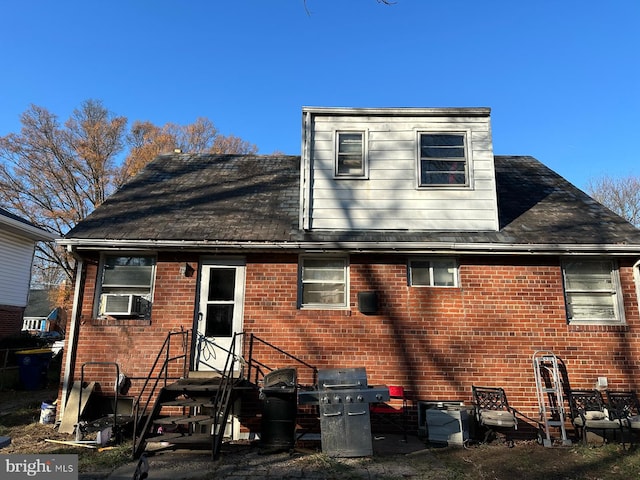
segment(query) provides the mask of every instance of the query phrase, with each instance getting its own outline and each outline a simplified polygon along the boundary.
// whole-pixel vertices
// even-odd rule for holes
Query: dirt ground
[[[398,465],[404,465],[402,478],[436,480],[461,480],[472,479],[505,480],[604,480],[640,478],[640,449],[635,446],[624,450],[618,442],[605,445],[597,443],[587,446],[579,444],[563,447],[545,448],[532,441],[517,441],[512,449],[498,441],[488,444],[477,444],[468,448],[431,446],[423,440],[413,438],[411,444],[404,449],[381,452],[370,458],[357,460],[327,458],[317,449],[307,449],[276,459],[288,468],[297,468],[310,474],[312,478],[361,478],[361,473],[379,471],[387,473],[374,476],[379,479],[401,478],[390,473],[398,470]],[[42,403],[56,398],[57,389],[33,391],[0,391],[0,436],[11,436],[11,444],[1,450],[0,454],[23,453],[78,453],[80,470],[83,479],[104,478],[113,470],[131,461],[129,442],[101,452],[60,444],[46,440],[73,441],[73,435],[60,434],[54,426],[39,424]],[[256,452],[256,447],[247,444],[236,454],[233,449],[224,448],[222,457],[203,478],[215,478],[227,468],[235,466]]]

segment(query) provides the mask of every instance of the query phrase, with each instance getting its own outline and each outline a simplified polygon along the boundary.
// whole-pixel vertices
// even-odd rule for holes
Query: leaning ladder
[[[544,425],[545,436],[542,440],[544,447],[552,447],[552,442],[550,432],[551,427],[559,427],[561,432],[562,440],[562,445],[571,445],[571,440],[567,438],[567,434],[565,424],[565,408],[564,404],[562,378],[560,375],[557,357],[551,351],[536,351],[533,355],[533,365],[535,376],[537,396],[539,408],[539,413],[542,425]]]

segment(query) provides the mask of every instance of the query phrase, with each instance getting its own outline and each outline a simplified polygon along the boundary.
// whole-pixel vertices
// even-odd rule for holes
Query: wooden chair
[[[505,444],[511,447],[514,445],[513,440],[508,438],[507,433],[513,430],[517,430],[518,422],[515,410],[509,406],[506,394],[503,388],[497,387],[483,387],[474,385],[472,388],[474,411],[476,421],[479,426],[485,428],[484,443],[488,443],[498,430],[505,430]]]
[[[401,429],[405,443],[407,440],[407,423],[408,405],[404,387],[402,386],[388,386],[390,399],[389,403],[372,403],[370,406],[370,413],[372,418],[378,418]]]
[[[571,420],[574,427],[585,445],[587,444],[587,434],[589,430],[597,430],[602,432],[603,440],[604,444],[606,441],[606,431],[620,431],[622,440],[623,449],[625,445],[623,428],[629,423],[622,419],[610,418],[600,391],[594,389],[592,390],[570,390],[569,398],[571,415]],[[617,416],[613,413],[612,417]]]

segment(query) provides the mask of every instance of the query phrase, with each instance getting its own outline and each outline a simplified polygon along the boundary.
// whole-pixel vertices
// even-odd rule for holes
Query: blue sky
[[[557,0],[516,1],[512,0],[398,0],[390,7],[371,0],[306,0],[291,0],[60,0],[6,1],[2,8],[0,98],[0,136],[20,130],[19,116],[33,103],[46,108],[64,120],[86,99],[98,99],[115,114],[160,125],[169,122],[187,124],[202,116],[211,119],[223,134],[234,134],[257,145],[261,153],[300,153],[301,107],[306,106],[365,107],[491,107],[495,154],[533,155],[584,190],[589,179],[607,174],[617,177],[640,174],[640,155],[635,149],[640,128],[640,1],[634,0],[591,1]]]

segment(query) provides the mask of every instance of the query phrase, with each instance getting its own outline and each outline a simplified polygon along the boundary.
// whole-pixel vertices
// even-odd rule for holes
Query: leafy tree
[[[587,193],[603,205],[627,220],[636,226],[640,227],[640,177],[636,176],[630,176],[616,179],[606,175],[598,178],[589,180],[587,187]]]
[[[221,135],[210,120],[201,117],[192,124],[182,126],[171,123],[158,127],[149,122],[134,121],[131,131],[127,131],[128,119],[110,113],[99,100],[86,100],[63,125],[55,115],[44,108],[33,105],[20,116],[22,131],[0,137],[0,205],[41,227],[62,236],[98,206],[112,193],[134,175],[158,154],[173,151],[177,148],[186,153],[232,153],[249,154],[257,152],[257,147],[237,137]],[[34,271],[35,283],[58,284],[67,279],[73,283],[75,272],[75,261],[64,250],[48,244],[37,244]]]

